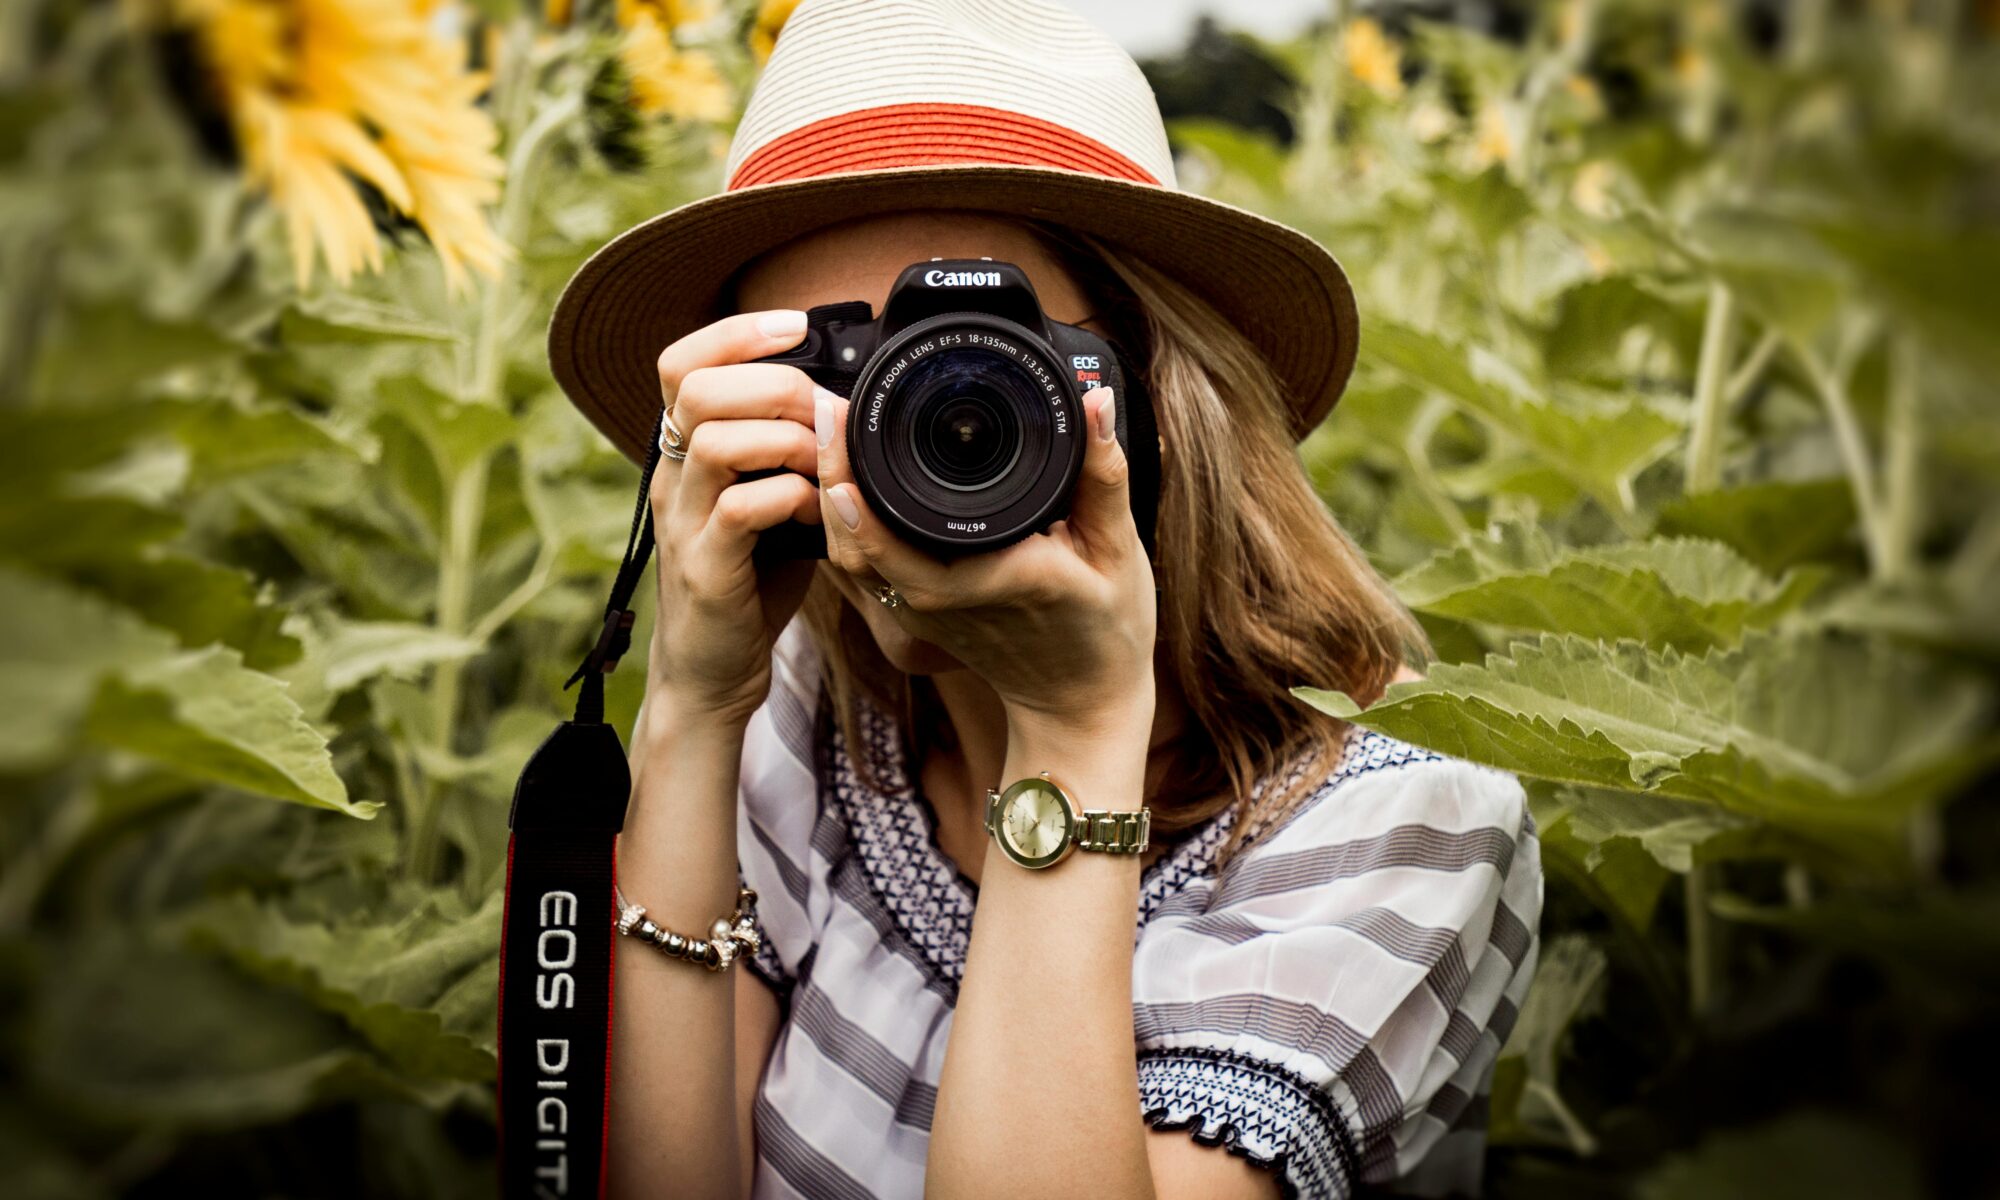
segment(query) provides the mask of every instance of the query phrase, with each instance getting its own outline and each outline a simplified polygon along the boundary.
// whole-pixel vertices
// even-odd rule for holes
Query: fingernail
[[[1096,413],[1096,433],[1100,441],[1111,441],[1115,436],[1115,401],[1108,386],[1092,390],[1105,392],[1103,403]]]
[[[813,390],[814,398],[814,424],[818,447],[824,449],[830,445],[834,435],[834,412],[833,403],[837,397],[827,389],[815,383]]]
[[[807,327],[807,316],[804,311],[786,309],[764,312],[756,321],[760,333],[770,337],[799,337],[805,334]]]
[[[857,529],[860,515],[854,499],[849,493],[845,484],[833,488],[828,493],[833,506],[849,530]]]

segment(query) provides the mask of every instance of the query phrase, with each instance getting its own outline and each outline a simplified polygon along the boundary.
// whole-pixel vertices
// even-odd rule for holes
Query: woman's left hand
[[[887,582],[903,599],[892,611],[913,635],[943,648],[987,681],[1006,705],[1010,722],[1089,732],[1147,734],[1153,717],[1156,604],[1152,571],[1128,499],[1128,459],[1112,432],[1114,399],[1109,388],[1096,388],[1084,396],[1086,450],[1069,517],[1006,548],[942,562],[894,536],[868,507],[853,479],[845,444],[846,400],[818,391],[815,412],[822,504],[830,561],[873,591]]]

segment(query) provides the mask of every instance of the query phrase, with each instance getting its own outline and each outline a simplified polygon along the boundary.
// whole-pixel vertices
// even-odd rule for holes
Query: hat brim
[[[723,286],[747,261],[803,234],[849,219],[909,209],[985,211],[1059,223],[1134,253],[1196,292],[1226,317],[1264,354],[1293,403],[1293,437],[1304,438],[1335,405],[1352,371],[1357,343],[1357,316],[1350,283],[1335,257],[1305,234],[1241,208],[1193,193],[1058,168],[983,164],[953,164],[877,169],[756,185],[695,200],[635,225],[600,248],[572,276],[555,305],[547,339],[552,374],[574,404],[632,460],[643,461],[660,412],[657,357],[668,344],[723,315],[717,307]]]

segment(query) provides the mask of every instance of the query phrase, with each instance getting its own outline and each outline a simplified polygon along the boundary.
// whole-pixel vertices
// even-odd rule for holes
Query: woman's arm
[[[735,907],[737,879],[736,821],[740,764],[748,721],[770,692],[774,641],[797,609],[814,567],[806,561],[760,571],[752,555],[760,533],[791,519],[818,520],[819,493],[804,473],[815,464],[810,379],[794,368],[746,360],[795,344],[807,326],[803,311],[781,310],[727,316],[674,342],[659,358],[662,393],[685,453],[660,459],[650,484],[660,600],[649,649],[647,694],[629,752],[634,786],[617,862],[621,891],[661,926],[700,940]],[[732,1200],[743,1194],[744,1131],[738,1125],[736,980],[619,937],[615,957],[608,1180],[615,1196],[677,1195]],[[788,469],[748,481],[739,476],[776,467]]]
[[[1151,1131],[1141,1118],[1134,1043],[1132,964],[1142,858],[1077,852],[1053,869],[1039,872],[1020,868],[989,842],[964,980],[956,1007],[932,1126],[927,1197],[1014,1195],[1223,1200],[1275,1200],[1281,1193],[1274,1173],[1190,1138],[1184,1130]],[[1133,809],[1140,807],[1151,704],[1124,721],[1130,728],[1061,726],[1020,716],[1010,722],[1005,782],[1047,771],[1088,808]]]
[[[668,957],[632,938],[618,938],[615,962],[608,1175],[613,1197],[644,1197],[670,1190],[676,1195],[725,1199],[747,1194],[740,1174],[747,1131],[738,1129],[735,975],[749,972],[740,963],[721,973]],[[739,724],[685,711],[662,696],[644,708],[631,752],[634,787],[628,818],[618,843],[617,877],[628,902],[645,905],[649,917],[672,931],[706,939],[712,920],[731,911],[736,899],[736,801],[743,731]]]
[[[1133,1028],[1131,967],[1141,869],[1141,856],[1076,852],[1049,871],[1024,870],[989,843],[963,983],[957,1001],[931,1132],[925,1194],[937,1198],[1013,1195],[1090,1197],[1096,1200],[1154,1197],[1144,1121],[1140,1118]],[[1130,810],[1140,807],[1152,704],[1150,694],[1098,728],[1054,728],[1037,721],[1011,719],[1004,782],[1047,771],[1085,807]]]
[[[746,966],[742,970],[731,969],[738,976],[734,986],[736,1027],[736,1081],[741,1189],[738,1195],[747,1200],[754,1186],[756,1153],[754,1107],[783,1016],[777,996],[763,979]]]

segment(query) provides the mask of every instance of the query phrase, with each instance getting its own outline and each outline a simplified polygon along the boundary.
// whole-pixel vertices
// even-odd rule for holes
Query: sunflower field
[[[1567,1],[1459,6],[1340,3],[1298,39],[1266,44],[1205,28],[1187,54],[1146,63],[1173,132],[1183,184],[1305,228],[1341,256],[1359,292],[1364,337],[1354,385],[1301,452],[1326,501],[1427,624],[1439,661],[1368,709],[1299,679],[1300,702],[1422,744],[1515,771],[1529,784],[1549,873],[1539,980],[1505,1044],[1490,1117],[1489,1193],[1503,1197],[2000,1196],[1990,1084],[2000,1038],[2000,402],[2000,7],[1987,0]],[[507,812],[516,772],[565,707],[562,682],[595,635],[637,475],[572,409],[548,378],[541,337],[557,289],[588,253],[635,220],[717,189],[728,132],[792,5],[764,0],[11,0],[0,7],[0,1076],[0,1196],[481,1196],[493,1194],[495,997]],[[610,676],[611,721],[629,729],[644,671]]]

